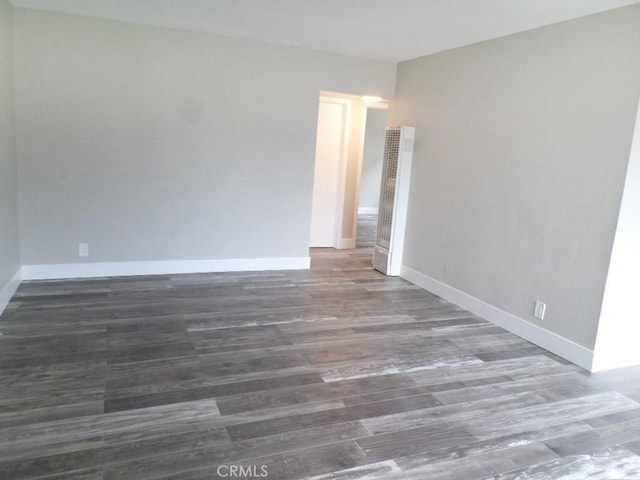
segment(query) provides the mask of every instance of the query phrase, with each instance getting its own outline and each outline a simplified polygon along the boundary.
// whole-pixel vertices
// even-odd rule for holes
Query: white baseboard
[[[19,286],[22,280],[22,271],[20,268],[13,277],[7,284],[0,288],[0,316],[2,314],[12,298]]]
[[[593,351],[559,335],[538,326],[450,286],[403,265],[401,272],[401,277],[420,287],[481,317],[563,358],[587,370],[591,370],[593,358]]]
[[[310,268],[310,257],[285,257],[263,258],[229,259],[192,260],[125,262],[91,263],[38,265],[23,265],[22,270],[22,280],[29,280],[102,277],[145,275],[195,273],[253,271],[280,270],[298,270]]]
[[[374,215],[378,215],[379,211],[379,208],[375,207],[359,207],[358,210],[358,214],[361,215],[367,214]]]

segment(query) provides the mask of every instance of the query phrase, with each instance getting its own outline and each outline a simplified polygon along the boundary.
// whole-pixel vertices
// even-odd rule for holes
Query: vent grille
[[[376,245],[388,249],[390,248],[391,233],[392,225],[398,163],[401,131],[398,129],[390,129],[385,131],[385,141],[383,171],[379,207],[379,211],[378,226],[376,240]]]
[[[388,252],[379,248],[375,248],[373,258],[373,268],[385,274],[389,273],[388,272],[388,256],[389,256]]]

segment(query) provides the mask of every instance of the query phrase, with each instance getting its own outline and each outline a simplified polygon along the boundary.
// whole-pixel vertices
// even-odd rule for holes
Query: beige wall
[[[640,90],[640,6],[633,6],[401,63],[398,72],[396,97],[391,106],[389,124],[416,126],[416,142],[404,263],[411,269],[591,350],[594,344],[611,250],[625,177]],[[548,304],[545,321],[535,320],[532,315],[536,298]]]
[[[14,81],[12,43],[12,9],[6,0],[0,0],[0,313],[7,299],[3,297],[3,292],[20,267],[19,240],[18,192],[17,163],[15,135],[14,100]]]
[[[18,146],[20,153],[22,244],[23,265],[79,262],[78,242],[90,243],[90,262],[106,262],[308,256],[308,249],[318,97],[320,90],[391,95],[395,82],[395,64],[195,33],[66,15],[17,9],[15,23]]]

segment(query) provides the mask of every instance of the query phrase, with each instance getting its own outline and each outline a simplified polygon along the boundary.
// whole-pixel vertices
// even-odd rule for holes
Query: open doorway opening
[[[357,243],[358,222],[362,172],[365,147],[368,112],[386,112],[387,101],[368,102],[359,96],[328,92],[321,92],[319,99],[315,166],[310,235],[310,246],[343,249],[355,248]],[[372,144],[367,151],[371,156],[375,155],[376,141],[384,143],[384,124],[380,132],[372,131],[369,135]],[[371,123],[375,129],[379,129],[381,115],[373,114],[374,119]],[[369,184],[374,182],[367,180],[367,201],[372,193],[369,188]],[[381,172],[376,179],[379,188]],[[366,173],[370,176],[374,174],[368,169]],[[379,157],[381,163],[383,155],[381,151]]]
[[[380,193],[383,163],[385,131],[387,120],[387,112],[386,105],[378,106],[376,104],[368,106],[367,110],[363,154],[360,182],[360,190],[358,208],[356,247],[371,247],[375,245],[375,241],[378,218]]]
[[[344,170],[348,160],[348,152],[351,115],[351,105],[349,100],[333,95],[321,95],[319,100],[313,197],[312,204],[312,218],[310,240],[310,247],[337,247],[340,239],[340,223],[344,193]]]

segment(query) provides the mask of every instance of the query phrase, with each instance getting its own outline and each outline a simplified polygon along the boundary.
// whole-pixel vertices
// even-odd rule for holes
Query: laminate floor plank
[[[4,413],[0,413],[0,428],[33,423],[39,423],[61,419],[65,419],[77,417],[81,417],[103,413],[104,409],[104,400],[87,401],[79,403],[57,404],[52,400],[48,402],[53,405],[36,408],[26,408],[23,406],[13,411],[7,407],[2,409]],[[5,401],[3,406],[12,401],[11,408],[18,403],[23,404],[23,402],[13,401],[15,399],[10,399],[9,401]]]
[[[562,457],[513,471],[491,476],[486,480],[514,480],[524,478],[528,480],[545,480],[549,478],[558,478],[588,480],[600,480],[604,479],[623,480],[640,478],[640,456],[622,447],[612,447],[612,448],[583,455],[575,455]]]
[[[590,385],[587,379],[577,373],[561,373],[542,377],[532,377],[502,382],[490,383],[486,385],[478,385],[465,388],[447,390],[435,392],[434,396],[444,404],[450,404],[459,403],[511,394],[530,392],[539,394],[550,401],[582,396],[601,392],[600,388]]]
[[[214,399],[193,402],[170,404],[133,411],[112,412],[4,428],[0,437],[0,459],[24,458],[30,455],[47,455],[50,450],[57,451],[61,449],[68,450],[75,443],[82,444],[85,449],[87,443],[103,445],[107,442],[115,442],[132,441],[154,436],[178,433],[202,428],[221,427],[220,415]]]
[[[313,401],[340,399],[347,405],[351,405],[389,399],[394,396],[390,395],[383,398],[353,402],[349,401],[353,395],[366,394],[373,392],[404,392],[404,387],[416,385],[410,378],[400,375],[381,376],[333,382],[311,383],[306,385],[300,384],[283,388],[272,389],[227,396],[218,398],[218,406],[223,415],[259,409],[280,407]],[[424,390],[413,394],[430,393],[430,391]]]
[[[366,465],[314,476],[308,478],[311,480],[377,480],[387,478],[393,474],[397,474],[402,472],[401,470],[394,461],[384,461],[382,462],[371,463]]]
[[[357,221],[357,234],[356,243],[357,247],[371,247],[375,245],[376,235],[377,232],[378,214],[358,214]]]
[[[132,396],[109,398],[105,399],[105,411],[110,412],[143,408],[152,406],[186,402],[229,395],[270,389],[290,385],[305,385],[311,383],[318,383],[322,381],[321,377],[314,373],[305,373],[298,375],[290,375],[265,379],[239,381],[216,384],[208,384],[196,386],[179,384],[177,389],[172,381],[165,390],[139,394]],[[148,389],[159,385],[146,385]]]
[[[240,461],[232,465],[236,468],[241,467],[246,468],[249,473],[243,475],[238,478],[268,478],[282,480],[290,480],[315,476],[330,472],[366,465],[364,454],[354,442],[344,441],[307,449],[300,449],[292,450],[286,453],[256,458],[250,461]],[[222,479],[230,476],[229,464],[219,464],[195,470],[191,469],[175,475],[155,477],[153,478],[169,478],[176,480]],[[267,476],[261,477],[263,466]],[[106,471],[105,479],[110,477]]]
[[[522,393],[450,405],[442,405],[426,409],[418,409],[414,411],[400,412],[363,419],[363,423],[370,432],[375,435],[394,432],[401,430],[426,426],[438,425],[444,422],[469,423],[475,420],[480,422],[485,417],[494,413],[503,413],[510,412],[524,405],[528,406],[543,405],[546,401],[543,395],[528,393]],[[487,434],[490,435],[491,429],[487,429]]]
[[[558,426],[483,440],[477,440],[464,443],[436,448],[430,445],[429,439],[425,436],[424,446],[418,454],[396,457],[397,464],[401,464],[405,470],[418,470],[423,467],[428,467],[443,462],[448,462],[466,459],[472,460],[476,457],[489,455],[498,457],[500,453],[507,456],[512,447],[544,443],[548,441],[560,441],[571,436],[586,433],[593,433],[593,429],[582,422],[574,422]],[[452,428],[449,424],[439,428]]]
[[[386,434],[381,434],[357,440],[358,444],[372,461],[382,461],[444,448],[451,448],[459,445],[473,442],[477,439],[460,424],[453,423],[449,424],[441,424],[425,427],[409,428]]]
[[[470,431],[480,438],[488,438],[492,436],[516,433],[527,431],[533,428],[543,428],[564,423],[591,418],[610,413],[638,408],[638,403],[616,392],[605,392],[605,393],[567,399],[555,402],[548,402],[543,404],[517,408],[511,411],[489,414],[475,419],[467,424]]]
[[[404,462],[401,458],[395,461],[404,472],[397,474],[397,479],[410,480],[423,480],[427,479],[450,480],[484,480],[490,478],[499,478],[495,475],[520,469],[525,469],[533,465],[546,464],[557,459],[557,455],[542,443],[534,443],[523,445],[513,446],[506,456],[504,451],[494,451],[447,461],[431,463],[415,462]],[[543,478],[553,479],[561,477],[548,476]]]
[[[371,247],[352,250],[312,249],[310,271],[208,273],[23,282],[0,318],[0,478],[53,480],[156,479],[193,480],[232,478],[371,480],[481,480],[640,479],[640,367],[591,374],[400,278],[386,277],[371,269]]]

